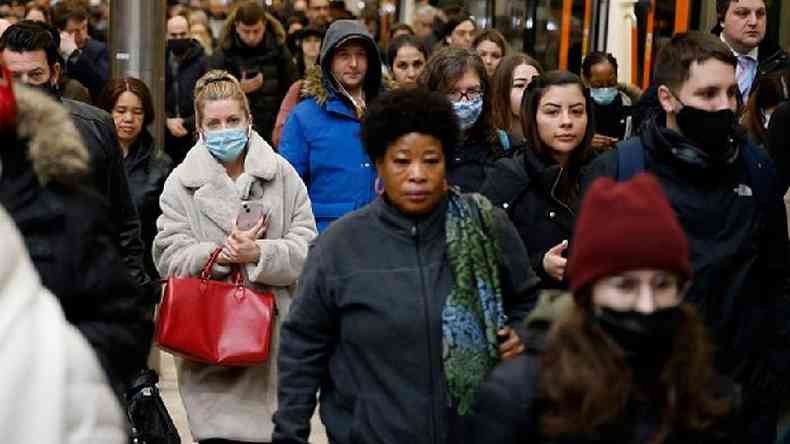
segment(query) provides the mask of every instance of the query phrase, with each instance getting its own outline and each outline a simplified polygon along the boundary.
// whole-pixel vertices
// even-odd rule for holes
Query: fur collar
[[[224,179],[226,172],[223,166],[212,156],[203,142],[199,141],[187,154],[186,158],[176,169],[173,173],[178,177],[183,185],[190,188],[199,188],[212,181]],[[277,158],[271,146],[254,131],[251,131],[250,143],[252,148],[248,150],[244,164],[244,170],[246,175],[259,178],[267,182],[275,178],[278,166]]]
[[[15,85],[15,92],[17,108],[17,137],[21,140],[28,140],[28,155],[40,183],[45,184],[51,181],[67,184],[72,183],[89,172],[89,154],[83,143],[80,135],[74,125],[67,109],[45,94],[23,86]]]
[[[307,70],[304,80],[301,83],[300,98],[311,98],[315,99],[318,105],[323,107],[326,103],[334,94],[330,93],[324,85],[322,81],[322,71],[320,65],[314,65]],[[382,83],[384,91],[394,90],[397,86],[396,82],[387,74],[383,74]]]

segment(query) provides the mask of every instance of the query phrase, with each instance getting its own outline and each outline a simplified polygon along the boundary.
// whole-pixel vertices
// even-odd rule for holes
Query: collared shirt
[[[759,50],[759,46],[757,46],[747,53],[743,54],[738,52],[728,44],[722,31],[720,34],[720,39],[730,48],[733,55],[738,59],[738,63],[736,67],[736,79],[739,79],[739,89],[743,103],[747,102],[751,88],[757,76],[759,61],[758,63]],[[743,73],[745,66],[742,60],[744,56],[749,58],[753,61],[750,64],[750,73]],[[751,80],[745,85],[741,85],[741,79],[745,75]]]

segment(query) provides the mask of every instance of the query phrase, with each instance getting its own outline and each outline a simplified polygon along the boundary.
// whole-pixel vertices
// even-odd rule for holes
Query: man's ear
[[[59,62],[55,62],[51,67],[51,69],[50,84],[57,85],[60,83],[61,75],[62,68]]]
[[[674,103],[676,100],[674,96],[668,87],[664,85],[659,85],[657,92],[657,97],[662,108],[665,113],[674,112]]]

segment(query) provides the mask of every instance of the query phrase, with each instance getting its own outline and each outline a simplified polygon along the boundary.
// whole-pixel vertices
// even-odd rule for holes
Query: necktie
[[[740,55],[738,58],[738,66],[736,78],[741,96],[745,103],[748,99],[748,98],[752,84],[756,76],[756,67],[757,63],[755,59],[746,55]]]

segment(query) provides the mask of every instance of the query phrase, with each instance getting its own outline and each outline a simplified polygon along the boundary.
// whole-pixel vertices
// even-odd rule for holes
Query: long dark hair
[[[447,47],[443,48],[432,55],[418,80],[419,85],[431,91],[436,91],[446,94],[451,91],[456,82],[460,80],[468,70],[475,72],[479,78],[481,87],[483,91],[483,108],[480,116],[475,124],[465,132],[465,142],[486,144],[491,147],[492,155],[498,148],[496,130],[492,123],[491,102],[491,92],[489,80],[483,63],[479,56],[471,50]]]
[[[492,107],[492,121],[496,128],[509,132],[511,131],[511,120],[510,93],[513,82],[513,73],[518,66],[525,65],[531,66],[535,68],[540,76],[544,72],[538,61],[531,57],[521,53],[503,57],[496,70],[492,79],[492,91],[491,95]]]
[[[578,200],[580,193],[579,181],[582,167],[592,158],[591,143],[595,128],[593,105],[588,89],[577,75],[566,71],[551,71],[533,79],[524,95],[521,105],[521,120],[524,136],[530,149],[544,157],[552,155],[550,149],[541,139],[537,122],[537,115],[541,100],[549,88],[556,86],[577,85],[585,98],[585,108],[588,120],[584,137],[579,145],[571,153],[565,166],[558,185],[558,196],[565,204],[573,204]]]
[[[627,402],[634,393],[635,385],[633,372],[627,363],[624,350],[606,335],[593,319],[591,299],[587,288],[587,296],[580,297],[578,302],[553,325],[547,337],[546,348],[540,359],[541,379],[539,398],[545,409],[540,422],[543,434],[552,438],[590,436],[623,417]],[[718,423],[732,410],[729,400],[715,397],[711,391],[715,374],[713,368],[713,347],[706,334],[704,324],[690,305],[684,303],[680,308],[684,319],[674,337],[673,351],[656,384],[648,389],[652,404],[658,407],[660,413],[658,429],[649,442],[653,444],[663,443],[671,431],[700,432]]]
[[[744,113],[742,121],[743,125],[755,141],[763,146],[767,143],[768,132],[765,126],[765,117],[762,113],[767,109],[772,108],[777,106],[781,103],[790,99],[790,70],[780,70],[765,75],[759,78],[750,94]]]

